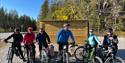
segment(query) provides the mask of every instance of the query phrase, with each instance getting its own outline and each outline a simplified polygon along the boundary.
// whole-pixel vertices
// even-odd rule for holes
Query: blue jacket
[[[58,33],[56,39],[57,44],[59,42],[65,44],[69,43],[68,42],[69,37],[71,37],[73,44],[75,41],[74,37],[71,31],[69,30],[65,31],[67,30],[61,29]]]
[[[101,44],[97,37],[95,37],[97,36],[93,34],[89,34],[89,36],[88,40],[89,44],[93,47],[97,45],[97,44],[101,45]]]

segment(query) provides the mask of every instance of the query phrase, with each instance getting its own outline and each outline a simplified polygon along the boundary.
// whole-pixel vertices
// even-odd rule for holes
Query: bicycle
[[[24,53],[24,57],[25,57],[27,52],[28,52],[27,57],[27,62],[30,63],[34,63],[35,62],[35,58],[33,53],[34,53],[32,48],[34,48],[30,45],[25,45],[24,51],[25,49]]]
[[[95,53],[95,48],[90,48],[92,47],[88,44],[85,44],[85,46],[80,46],[76,49],[74,53],[75,55],[76,60],[81,61],[84,63],[103,63],[100,57],[96,56]],[[90,51],[91,49],[91,53]]]
[[[42,49],[40,53],[40,62],[43,63],[48,63],[48,58],[49,60],[48,55],[48,50],[43,46],[42,45]]]
[[[105,50],[104,53],[106,54],[104,58],[101,58],[106,61],[103,63],[124,63],[124,60],[119,57],[115,56],[114,54],[115,46],[114,45],[115,43],[111,40],[110,46],[108,46],[108,50]],[[104,48],[103,47],[103,49],[104,49]]]
[[[6,43],[10,43],[13,45],[10,46],[8,51],[7,56],[8,63],[12,63],[12,59],[14,55],[15,53],[17,57],[18,55],[20,59],[22,59],[19,51],[17,47],[13,47],[15,46],[11,43],[14,43],[15,42],[8,42]]]
[[[57,53],[59,54],[57,59],[58,59],[57,63],[58,63],[59,60],[59,63],[69,63],[69,59],[70,53],[68,52],[67,48],[68,50],[67,46],[68,48],[68,45],[64,45],[62,50]]]

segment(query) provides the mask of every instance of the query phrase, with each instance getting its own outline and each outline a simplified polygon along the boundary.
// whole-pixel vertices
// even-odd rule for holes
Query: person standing
[[[64,24],[62,29],[58,32],[56,39],[56,41],[59,46],[59,51],[63,50],[63,48],[66,44],[67,50],[68,52],[68,41],[70,36],[72,40],[72,45],[76,44],[75,43],[74,35],[73,34],[71,30],[69,29],[70,25],[71,24],[66,24],[68,23]]]
[[[35,43],[34,45],[35,37],[35,33],[33,32],[33,28],[32,27],[28,27],[28,31],[24,36],[24,37],[23,41],[25,46],[26,46],[27,52],[27,57],[29,57],[29,53],[28,55],[29,51],[27,50],[32,49],[33,51],[33,56],[35,61]],[[30,49],[30,47],[31,47],[31,48]]]
[[[48,50],[48,44],[50,44],[50,39],[49,35],[45,32],[44,28],[40,28],[39,31],[38,35],[37,33],[36,41],[38,41],[39,46],[39,50],[41,56],[42,45],[43,46]]]
[[[104,36],[103,45],[107,50],[108,48],[111,44],[111,40],[112,41],[114,46],[115,46],[114,53],[115,56],[116,54],[118,49],[118,45],[117,45],[119,41],[118,42],[117,34],[116,36],[113,32],[113,30],[114,29],[110,28],[107,30],[107,34],[105,35]]]
[[[6,43],[7,43],[9,39],[13,38],[12,48],[17,48],[24,62],[25,61],[26,61],[23,55],[23,53],[21,49],[21,43],[23,39],[22,33],[21,35],[19,28],[18,30],[18,28],[14,30],[14,33],[4,40]],[[14,55],[14,51],[12,51],[12,59],[10,60],[12,60]]]

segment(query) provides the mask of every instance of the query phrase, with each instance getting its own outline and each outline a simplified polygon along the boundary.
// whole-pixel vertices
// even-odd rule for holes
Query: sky
[[[9,11],[12,10],[16,10],[17,11],[19,15],[25,15],[23,14],[30,16],[32,18],[37,19],[38,16],[40,12],[40,8],[44,1],[45,0],[0,0],[0,5],[1,3],[0,8],[1,6],[5,8]]]

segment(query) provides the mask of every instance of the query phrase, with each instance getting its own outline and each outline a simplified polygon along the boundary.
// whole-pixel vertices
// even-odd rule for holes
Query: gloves
[[[101,48],[103,48],[103,46],[101,45],[98,46]]]
[[[7,43],[8,42],[5,38],[4,42]]]
[[[71,45],[74,46],[75,44],[75,42],[72,42]]]
[[[60,41],[58,41],[57,44],[60,44]]]

